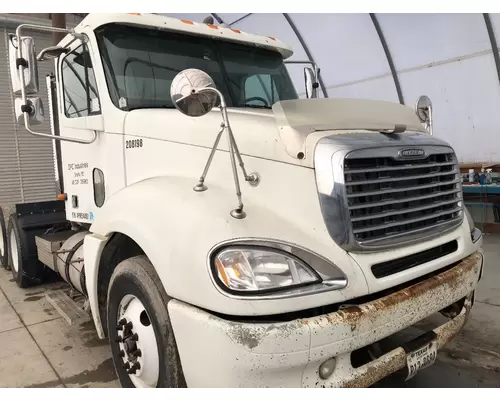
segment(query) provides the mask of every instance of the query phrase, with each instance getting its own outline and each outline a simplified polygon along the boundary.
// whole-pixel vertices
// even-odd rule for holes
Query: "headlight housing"
[[[260,249],[239,247],[237,248],[230,248],[218,253],[215,259],[215,263],[219,280],[231,291],[246,292],[265,292],[287,288],[292,288],[322,281],[317,273],[295,257],[273,249]]]
[[[252,239],[246,240],[241,239],[218,245],[211,251],[210,258],[211,273],[215,284],[223,293],[237,297],[252,298],[275,298],[292,297],[325,291],[345,289],[348,282],[344,273],[336,266],[329,261],[316,254],[295,245],[269,240]]]

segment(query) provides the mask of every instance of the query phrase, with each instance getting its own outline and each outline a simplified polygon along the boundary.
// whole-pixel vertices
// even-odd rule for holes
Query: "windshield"
[[[107,82],[111,97],[116,106],[124,110],[131,110],[141,108],[174,108],[170,95],[170,85],[175,76],[184,69],[193,68],[203,70],[211,76],[217,87],[223,94],[229,107],[246,107],[269,108],[278,101],[298,98],[281,56],[278,52],[229,42],[150,29],[110,24],[97,29],[96,34],[103,61]]]

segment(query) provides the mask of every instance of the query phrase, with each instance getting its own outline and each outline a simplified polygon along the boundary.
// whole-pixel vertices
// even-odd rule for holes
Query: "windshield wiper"
[[[257,105],[246,104],[239,107],[250,108],[265,109],[269,109],[273,108],[271,106]]]
[[[141,109],[172,109],[176,108],[174,106],[164,105],[139,105],[141,106],[129,107],[128,110],[131,111]]]

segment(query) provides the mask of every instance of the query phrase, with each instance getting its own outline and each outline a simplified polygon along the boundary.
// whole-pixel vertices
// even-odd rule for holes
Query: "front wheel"
[[[137,256],[123,261],[117,267],[112,275],[108,291],[107,316],[108,333],[116,372],[122,387],[154,388],[186,387],[186,385],[176,344],[168,313],[167,305],[169,299],[150,261],[144,256]]]

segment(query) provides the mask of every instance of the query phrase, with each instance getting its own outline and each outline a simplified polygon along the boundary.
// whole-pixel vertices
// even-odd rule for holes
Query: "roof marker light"
[[[179,20],[182,22],[186,24],[192,25],[194,24],[193,21],[187,20]]]

